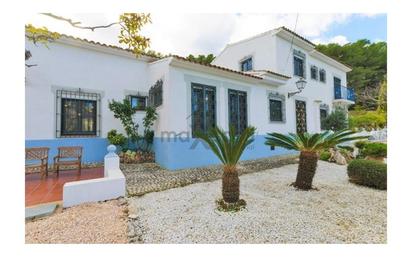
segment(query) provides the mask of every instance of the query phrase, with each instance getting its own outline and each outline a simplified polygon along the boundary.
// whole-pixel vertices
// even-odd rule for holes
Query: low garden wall
[[[126,183],[125,178],[120,169],[119,158],[115,153],[116,147],[111,145],[106,148],[109,152],[104,159],[104,178],[93,179],[73,182],[65,183],[63,189],[63,207],[68,207],[88,202],[94,202],[114,199],[125,196],[126,188]]]

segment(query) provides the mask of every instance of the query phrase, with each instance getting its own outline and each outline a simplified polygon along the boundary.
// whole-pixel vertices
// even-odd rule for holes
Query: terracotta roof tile
[[[176,55],[172,55],[172,57],[180,60],[188,62],[205,66],[221,70],[234,73],[245,76],[257,79],[262,79],[261,77],[234,70],[219,66],[210,64],[206,64],[189,60],[186,58]]]
[[[283,26],[280,28],[290,33],[306,42],[312,45],[312,46],[316,46],[316,45],[307,39],[300,35],[289,29],[284,26]]]
[[[59,33],[58,33],[60,36],[61,37],[69,38],[87,43],[96,45],[104,47],[108,47],[114,49],[120,50],[134,54],[132,50],[123,48],[118,46],[112,45],[107,44],[95,41],[82,38],[76,37],[70,35]],[[161,59],[161,58],[151,55],[150,55],[146,53],[142,53],[141,55],[157,59]]]
[[[282,77],[289,79],[291,78],[290,76],[282,74],[269,70],[255,70],[253,71],[260,72],[264,72],[274,75]]]

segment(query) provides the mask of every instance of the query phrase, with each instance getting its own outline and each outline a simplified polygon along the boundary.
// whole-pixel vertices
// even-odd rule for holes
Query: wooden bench
[[[82,151],[82,147],[78,146],[73,146],[69,147],[58,147],[58,155],[54,157],[54,169],[58,176],[59,172],[60,166],[65,166],[74,165],[78,166],[78,171],[80,175],[81,171],[81,167]]]
[[[25,167],[26,172],[31,169],[40,168],[41,179],[42,178],[49,175],[48,174],[48,158],[49,148],[47,147],[35,147],[33,148],[26,148],[25,151],[25,158],[26,162]],[[33,163],[33,161],[40,161],[40,163]]]

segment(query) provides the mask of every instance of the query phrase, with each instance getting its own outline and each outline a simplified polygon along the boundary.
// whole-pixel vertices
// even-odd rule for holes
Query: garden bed
[[[240,176],[240,196],[247,201],[246,209],[235,213],[230,213],[217,211],[215,201],[221,197],[221,181],[194,184],[189,186],[167,190],[129,199],[129,213],[134,216],[129,221],[129,240],[142,243],[387,243],[386,192],[353,184],[348,181],[346,167],[320,161],[314,183],[318,190],[300,191],[290,186],[296,175],[297,165],[289,165],[257,173]]]

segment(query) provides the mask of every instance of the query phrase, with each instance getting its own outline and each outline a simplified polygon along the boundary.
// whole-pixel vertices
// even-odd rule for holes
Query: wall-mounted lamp
[[[302,78],[301,78],[296,82],[296,86],[298,90],[298,91],[288,93],[288,98],[289,98],[294,95],[300,93],[301,93],[301,92],[305,87],[307,82]]]

